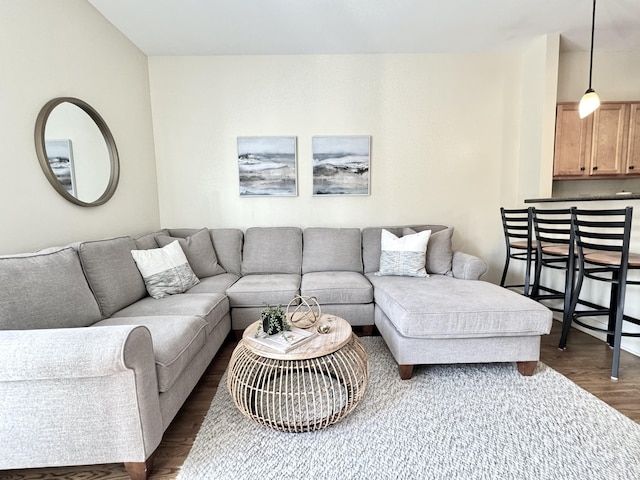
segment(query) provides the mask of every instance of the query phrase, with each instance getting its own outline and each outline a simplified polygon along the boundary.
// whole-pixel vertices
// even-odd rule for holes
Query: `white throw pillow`
[[[389,275],[419,277],[428,277],[425,267],[427,246],[431,232],[430,230],[404,236],[399,238],[387,230],[382,229],[381,234],[381,246],[380,269],[375,275]]]
[[[177,241],[174,241],[162,248],[142,250],[132,250],[131,253],[144,280],[148,292],[154,298],[160,298],[183,292],[199,283],[198,279],[191,268],[182,249]]]
[[[452,260],[453,256],[452,245],[453,226],[448,228],[432,233],[429,238],[426,255],[426,270],[428,274],[438,274],[452,276]],[[412,228],[406,227],[403,230],[403,236],[417,233]]]

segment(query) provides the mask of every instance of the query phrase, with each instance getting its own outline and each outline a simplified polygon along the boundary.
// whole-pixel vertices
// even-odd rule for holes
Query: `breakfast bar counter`
[[[640,200],[640,193],[625,192],[621,192],[616,194],[586,195],[563,197],[536,198],[532,199],[525,199],[523,203],[539,203],[562,202],[604,201],[613,200]]]

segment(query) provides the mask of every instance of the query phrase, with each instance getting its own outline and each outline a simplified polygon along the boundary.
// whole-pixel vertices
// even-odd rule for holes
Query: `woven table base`
[[[261,425],[285,432],[303,432],[317,430],[338,422],[354,409],[363,396],[369,381],[367,353],[356,336],[352,336],[351,340],[339,350],[323,356],[307,359],[287,360],[268,358],[256,354],[244,342],[240,342],[234,351],[229,365],[227,385],[234,403],[243,414]]]

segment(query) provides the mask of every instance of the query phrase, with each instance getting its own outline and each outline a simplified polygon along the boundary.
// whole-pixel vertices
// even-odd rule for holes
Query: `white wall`
[[[147,58],[84,0],[58,0],[54,2],[38,0],[0,0],[0,56],[2,63],[0,70],[0,129],[2,141],[0,188],[0,223],[2,227],[0,238],[0,254],[29,251],[48,246],[113,235],[142,233],[159,228],[159,218],[147,62]],[[62,96],[77,97],[92,105],[106,121],[115,139],[120,156],[121,168],[120,184],[113,198],[103,206],[91,208],[79,207],[63,199],[49,184],[38,163],[34,143],[34,126],[39,111],[49,99]]]
[[[635,101],[640,100],[640,52],[625,53],[594,51],[594,57],[592,87],[600,97],[601,101]],[[560,59],[558,81],[558,102],[578,102],[588,87],[589,61],[589,52],[561,52]]]
[[[523,77],[521,97],[523,106],[520,123],[522,139],[520,143],[518,185],[519,203],[523,202],[526,198],[551,196],[553,160],[555,129],[551,127],[555,122],[559,54],[560,42],[559,34],[538,38],[523,54]]]
[[[492,264],[489,279],[499,278],[504,252],[498,207],[505,201],[501,186],[519,183],[516,165],[519,160],[523,60],[519,54],[480,54],[472,55],[380,55],[220,57],[151,57],[149,63],[162,227],[289,225],[306,226],[362,226],[433,222],[456,226],[455,247],[483,256]],[[239,198],[236,141],[237,136],[290,135],[298,136],[298,198]],[[350,135],[372,135],[371,172],[371,195],[362,197],[313,197],[311,187],[311,136],[316,135]],[[544,80],[531,88],[544,89]],[[518,186],[509,200],[518,196]],[[539,47],[546,53],[546,42]]]

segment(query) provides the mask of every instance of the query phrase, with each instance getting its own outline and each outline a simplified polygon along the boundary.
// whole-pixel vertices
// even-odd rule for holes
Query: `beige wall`
[[[147,58],[84,0],[0,0],[0,56],[2,63],[0,70],[0,129],[2,141],[0,188],[0,223],[2,227],[0,238],[0,254],[29,251],[48,246],[113,235],[142,233],[158,228],[159,220],[147,62]],[[64,200],[48,183],[37,161],[34,144],[34,125],[39,111],[48,100],[61,96],[72,96],[84,100],[97,110],[109,126],[117,144],[121,162],[121,180],[114,197],[105,205],[92,208],[79,207]]]
[[[601,52],[595,51],[594,57],[592,86],[600,97],[601,101],[635,101],[640,100],[640,52],[631,53],[613,52]],[[558,87],[558,101],[562,102],[579,101],[588,86],[589,56],[588,52],[562,52],[560,56]]]
[[[555,118],[560,40],[558,35],[539,38],[523,52],[522,110],[520,124],[522,138],[519,146],[518,165],[520,166],[518,178],[519,192],[519,201],[533,197],[551,197],[555,129],[550,126],[555,125]]]
[[[520,54],[479,54],[475,55],[381,55],[218,57],[152,57],[149,62],[162,226],[233,226],[243,228],[256,225],[349,226],[388,225],[431,222],[455,225],[455,247],[483,256],[491,263],[490,279],[497,279],[504,252],[498,209],[503,202],[521,201],[517,167],[521,137],[521,107],[523,60]],[[298,137],[298,196],[294,198],[239,198],[236,152],[237,136],[293,135]],[[316,135],[350,135],[372,135],[371,172],[371,195],[359,197],[312,197],[311,136]],[[543,81],[530,87],[541,91],[535,97],[544,96]],[[514,186],[504,195],[502,185]],[[546,42],[538,47],[546,52]]]

